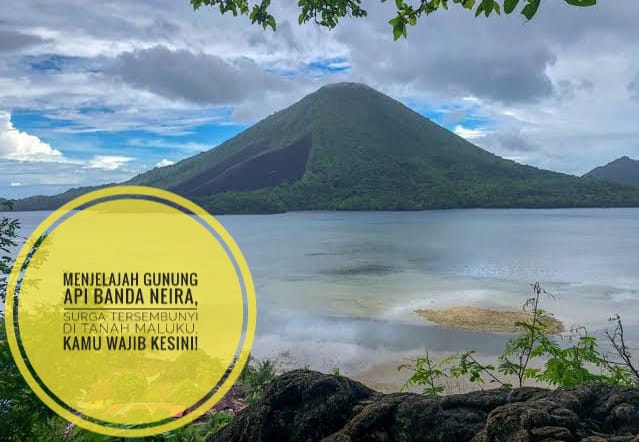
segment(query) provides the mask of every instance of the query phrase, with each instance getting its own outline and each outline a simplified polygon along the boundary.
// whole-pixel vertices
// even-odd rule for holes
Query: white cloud
[[[122,155],[94,155],[89,161],[67,156],[36,136],[15,128],[10,113],[0,111],[0,197],[21,197],[36,194],[53,194],[74,186],[100,184],[108,182],[120,182],[142,171],[134,167],[123,167],[135,158]]]
[[[18,162],[14,160],[6,160],[0,159],[0,197],[11,198],[20,198],[35,195],[53,195],[64,191],[72,187],[91,186],[98,184],[122,182],[143,171],[138,168],[129,166],[123,167],[116,170],[109,170],[98,168],[91,168],[82,164],[67,162]]]
[[[169,166],[175,164],[175,162],[165,158],[155,164],[156,165],[154,166],[159,168]]]
[[[112,171],[119,169],[127,163],[135,159],[130,157],[125,156],[105,155],[96,155],[89,161],[88,166],[90,168],[97,168]]]
[[[170,141],[170,139],[154,138],[131,138],[127,141],[127,145],[147,149],[154,149],[159,148],[175,150],[181,153],[197,153],[209,150],[227,139],[223,138],[218,140],[212,138],[209,143],[187,142],[181,141]]]
[[[467,128],[461,125],[456,125],[454,129],[454,133],[461,137],[471,141],[485,136],[488,132],[484,129],[474,128]]]
[[[0,111],[0,158],[23,161],[47,161],[60,162],[64,161],[63,154],[38,138],[38,137],[19,130],[15,128],[12,122],[10,113]]]

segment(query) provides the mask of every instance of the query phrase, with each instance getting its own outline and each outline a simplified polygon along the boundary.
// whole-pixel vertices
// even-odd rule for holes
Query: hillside
[[[291,106],[268,117],[217,147],[168,167],[153,169],[130,180],[128,184],[150,185],[174,191],[197,201],[214,213],[328,209],[349,210],[414,210],[442,208],[499,207],[556,207],[639,206],[639,190],[615,184],[570,176],[518,164],[491,154],[432,122],[395,100],[361,84],[341,83],[323,87]],[[16,208],[26,208],[20,202]]]
[[[18,200],[13,203],[13,209],[19,211],[42,210],[54,210],[56,209],[65,203],[90,191],[99,189],[105,187],[115,185],[115,182],[107,185],[74,188],[57,195],[51,196],[38,195],[32,196]]]
[[[597,167],[583,176],[616,183],[622,184],[639,186],[639,161],[631,159],[627,156],[623,156],[603,166]]]

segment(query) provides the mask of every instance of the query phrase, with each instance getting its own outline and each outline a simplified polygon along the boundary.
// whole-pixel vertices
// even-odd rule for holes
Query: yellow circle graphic
[[[118,186],[91,192],[68,203],[50,215],[32,234],[20,252],[9,279],[5,309],[6,328],[11,351],[22,374],[35,393],[60,416],[88,430],[119,437],[143,437],[174,430],[201,416],[226,394],[238,377],[248,357],[254,336],[256,313],[254,288],[248,266],[241,252],[227,231],[206,211],[187,199],[163,190],[137,186]]]

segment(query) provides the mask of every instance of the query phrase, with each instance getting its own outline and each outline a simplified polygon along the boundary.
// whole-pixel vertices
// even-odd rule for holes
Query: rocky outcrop
[[[427,397],[410,393],[381,394],[343,376],[328,375],[306,370],[295,370],[276,378],[267,389],[264,399],[240,412],[229,426],[212,437],[211,441],[432,441],[519,442],[581,441],[586,442],[639,442],[639,389],[597,384],[568,390],[548,390],[536,388],[523,388],[510,391],[497,389],[440,397]]]

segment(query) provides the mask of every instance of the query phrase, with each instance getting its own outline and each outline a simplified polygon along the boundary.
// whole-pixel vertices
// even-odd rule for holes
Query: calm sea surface
[[[254,351],[258,355],[293,359],[293,363],[322,369],[336,365],[345,365],[353,371],[409,351],[454,351],[472,348],[489,355],[497,353],[508,336],[442,329],[425,322],[415,315],[415,309],[462,305],[518,309],[530,292],[529,284],[538,281],[557,298],[544,300],[545,306],[567,325],[584,324],[595,333],[605,328],[610,314],[621,313],[633,340],[639,337],[639,209],[567,209],[563,210],[459,210],[416,212],[304,212],[275,215],[223,216],[217,217],[234,237],[244,253],[253,273],[258,301],[258,328]],[[27,236],[49,212],[18,212],[10,214],[22,220],[22,236]]]

